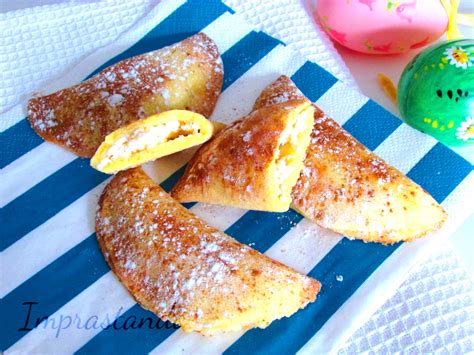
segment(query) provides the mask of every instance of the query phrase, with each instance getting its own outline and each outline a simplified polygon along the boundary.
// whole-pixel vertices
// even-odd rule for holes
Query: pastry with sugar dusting
[[[447,216],[442,207],[422,188],[366,148],[334,121],[315,106],[314,126],[303,169],[297,182],[292,191],[293,207],[305,216],[319,225],[343,234],[348,237],[387,244],[416,239],[441,228]],[[304,98],[302,94],[288,77],[282,76],[267,87],[256,101],[254,110],[280,102]]]
[[[291,202],[291,190],[300,174],[314,119],[313,116],[314,110],[309,101],[304,98],[270,106],[257,110],[233,123],[200,148],[189,164],[184,174],[172,190],[171,195],[181,202],[191,202],[196,201],[214,204],[227,205],[248,209],[275,212],[283,212],[289,209]]]
[[[117,130],[108,135],[98,149],[91,160],[91,166],[100,171],[111,174],[123,170],[138,166],[161,157],[175,153],[203,143],[210,139],[215,131],[219,130],[221,124],[216,123],[216,127],[202,115],[187,110],[170,110],[132,123]]]
[[[139,167],[118,173],[106,187],[100,199],[96,220],[96,233],[100,247],[110,267],[140,305],[150,310],[163,320],[168,320],[181,326],[184,331],[194,331],[207,335],[228,331],[234,331],[267,326],[274,320],[291,315],[299,309],[314,301],[320,289],[318,281],[299,273],[237,241],[204,222],[173,199],[156,184]]]
[[[35,131],[46,140],[57,144],[83,157],[92,157],[107,135],[121,127],[157,113],[173,109],[183,109],[192,111],[207,117],[211,115],[221,91],[223,79],[223,67],[221,58],[216,44],[202,32],[173,45],[121,61],[105,69],[84,82],[45,96],[33,97],[28,104],[28,118]]]

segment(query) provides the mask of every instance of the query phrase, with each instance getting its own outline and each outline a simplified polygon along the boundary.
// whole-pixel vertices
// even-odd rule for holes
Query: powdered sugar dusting
[[[128,185],[128,178],[116,178],[117,188],[112,191],[114,203],[110,206],[114,211],[126,205],[129,212],[124,214],[106,213],[103,207],[99,212],[97,222],[97,234],[103,235],[109,248],[112,260],[122,265],[129,277],[145,279],[141,291],[161,314],[177,314],[202,317],[204,311],[191,305],[199,303],[199,295],[203,292],[232,292],[232,287],[223,288],[219,286],[238,269],[243,256],[247,254],[247,249],[215,229],[205,224],[174,201],[157,186],[146,186],[142,188]],[[145,214],[144,210],[156,210],[158,214]],[[128,189],[123,189],[124,184]]]
[[[404,214],[409,210],[408,198],[417,191],[418,187],[414,185],[402,174],[367,149],[333,120],[318,109],[316,115],[310,143],[305,161],[305,166],[293,191],[292,195],[295,206],[305,215],[324,227],[339,230],[340,226],[352,226],[350,231],[342,230],[344,234],[358,234],[363,233],[353,229],[365,230],[366,234],[371,233],[377,236],[388,236],[404,225],[389,216],[395,212]]]
[[[269,297],[282,291],[274,286],[276,282],[280,282],[284,290],[294,287],[299,301],[302,289],[312,288],[315,281],[294,272],[241,244],[199,219],[166,194],[139,169],[132,169],[118,174],[106,188],[96,220],[96,231],[103,250],[108,254],[108,260],[120,279],[139,301],[161,317],[187,326],[189,330],[208,331],[225,318],[233,318],[242,312],[249,311],[254,305],[253,297]],[[315,298],[314,290],[303,305]],[[270,320],[254,320],[266,326]],[[270,280],[271,286],[266,289],[265,280]],[[257,298],[255,304],[262,301]]]
[[[265,106],[277,104],[286,102],[291,100],[300,99],[304,99],[305,97],[292,81],[287,76],[281,76],[274,82],[268,86],[264,90],[256,101],[254,108],[256,109]]]
[[[108,101],[109,105],[114,106],[120,103],[124,100],[124,96],[123,96],[119,94],[114,94],[109,97],[108,96],[107,103]]]
[[[46,96],[32,98],[28,105],[28,115],[33,126],[42,137],[67,147],[81,156],[92,156],[107,134],[138,119],[170,109],[186,109],[210,116],[221,90],[223,73],[217,46],[203,34],[198,34],[179,43],[148,53],[124,60],[105,69],[91,78],[79,84]],[[187,95],[184,99],[175,93],[193,92],[195,95]]]

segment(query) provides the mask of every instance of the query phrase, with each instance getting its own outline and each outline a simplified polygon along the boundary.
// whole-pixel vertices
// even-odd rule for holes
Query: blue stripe
[[[169,192],[176,184],[183,174],[187,166],[187,164],[180,168],[159,185],[164,189],[164,190]]]
[[[43,142],[43,139],[34,132],[30,125],[29,121],[26,119],[22,119],[21,121],[2,132],[0,132],[0,169],[2,169],[21,156]]]
[[[26,234],[52,217],[64,208],[72,203],[94,187],[109,177],[109,176],[91,168],[89,164],[89,160],[79,158],[73,161],[33,187],[1,209],[0,214],[2,237],[0,243],[0,247],[2,251]]]
[[[438,142],[416,165],[416,166],[406,175],[425,189],[439,202],[443,201],[451,191],[453,191],[472,170],[473,166],[468,162],[451,150]]]
[[[88,166],[84,159],[77,159],[72,162],[38,184],[10,203],[0,212],[4,222],[2,228],[4,237],[0,245],[3,250],[33,229],[53,216],[75,200],[107,178],[107,175],[99,173]],[[259,58],[263,55],[262,48],[271,51],[270,47],[266,45],[268,41],[268,35],[255,31],[251,37],[247,36],[228,50],[237,55],[235,48],[247,51],[247,59],[234,67],[228,64],[225,60],[230,60],[229,56],[223,57],[224,65],[228,67],[229,76],[235,80],[242,75],[256,62],[255,58]],[[16,218],[23,215],[29,217],[22,219]],[[39,206],[43,206],[41,210],[37,210]],[[242,40],[246,45],[241,45]],[[253,42],[249,42],[250,37]]]
[[[218,0],[201,1],[197,0],[191,0],[181,6],[156,26],[134,45],[108,61],[86,77],[86,79],[91,77],[105,68],[124,59],[161,48],[180,41],[198,32],[212,22],[226,11],[233,12],[228,7]],[[2,148],[2,153],[0,157],[0,163],[2,168],[6,166],[44,141],[34,132],[26,118],[0,134],[0,145]],[[3,152],[3,147],[7,147]]]
[[[337,79],[318,65],[312,62],[308,61],[291,77],[292,80],[310,101],[315,102],[333,85],[337,82]]]
[[[187,166],[187,164],[183,166],[174,173],[164,181],[159,185],[166,191],[169,192],[173,188],[184,173]],[[186,208],[189,209],[194,206],[197,202],[191,202],[189,203],[185,203],[181,204]]]
[[[241,242],[248,245],[252,244],[253,248],[263,252],[270,248],[277,240],[303,219],[303,216],[293,210],[289,210],[284,213],[273,213],[257,211],[249,211],[228,229],[226,233],[232,236]]]
[[[36,324],[36,319],[52,314],[64,304],[66,300],[70,300],[110,270],[106,263],[104,258],[100,251],[94,234],[93,234],[22,284],[2,299],[0,306],[0,314],[2,315],[0,345],[0,349],[5,350],[15,343],[18,339],[25,335],[28,331],[18,331],[24,327],[28,309],[28,305],[22,305],[23,302],[39,302],[33,306],[28,328],[34,328]],[[68,237],[66,231],[64,237]]]
[[[402,121],[384,109],[373,101],[369,100],[363,107],[359,109],[355,115],[345,123],[343,127],[355,137],[361,143],[371,150],[373,150],[397,128],[401,125]]]
[[[278,45],[282,43],[276,39],[267,35],[266,33],[252,31],[243,38],[235,45],[223,54],[222,58],[224,65],[224,75],[223,90],[224,90],[246,72],[251,67]]]
[[[153,313],[144,309],[140,305],[135,305],[121,316],[117,321],[114,328],[113,326],[108,329],[102,331],[93,338],[74,354],[130,354],[130,348],[133,348],[133,354],[147,354],[154,348],[154,344],[162,342],[176,330],[169,322],[164,323]],[[151,322],[151,324],[157,324],[161,323],[162,328],[158,329],[151,329],[147,326],[135,329],[130,328],[135,318],[137,320],[135,327],[138,327],[140,320],[148,319],[146,322]]]
[[[303,218],[293,210],[286,211],[288,212],[278,214],[274,213],[269,213],[257,211],[249,211],[235,223],[224,232],[229,235],[241,243],[252,245],[252,248],[262,253],[264,253],[284,235]]]

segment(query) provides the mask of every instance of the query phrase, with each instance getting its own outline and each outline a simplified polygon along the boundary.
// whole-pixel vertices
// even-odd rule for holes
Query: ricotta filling
[[[153,148],[162,143],[168,142],[175,139],[199,133],[199,125],[196,123],[186,123],[178,121],[169,121],[158,125],[146,127],[142,127],[124,135],[115,141],[107,150],[104,157],[98,165],[99,169],[103,168],[116,159],[126,159],[138,152]]]
[[[287,181],[295,171],[295,158],[298,158],[299,149],[298,148],[298,143],[300,135],[306,128],[306,124],[304,120],[300,119],[294,119],[292,125],[282,132],[282,134],[276,161],[276,177],[278,185],[282,194],[284,194],[288,191]]]

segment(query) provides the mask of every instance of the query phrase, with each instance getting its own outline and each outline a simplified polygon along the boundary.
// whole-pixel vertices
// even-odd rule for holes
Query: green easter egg
[[[421,131],[431,135],[447,145],[457,146],[474,144],[474,39],[463,39],[459,40],[449,41],[427,48],[415,57],[407,66],[402,74],[398,87],[398,103],[401,114],[408,124]]]

